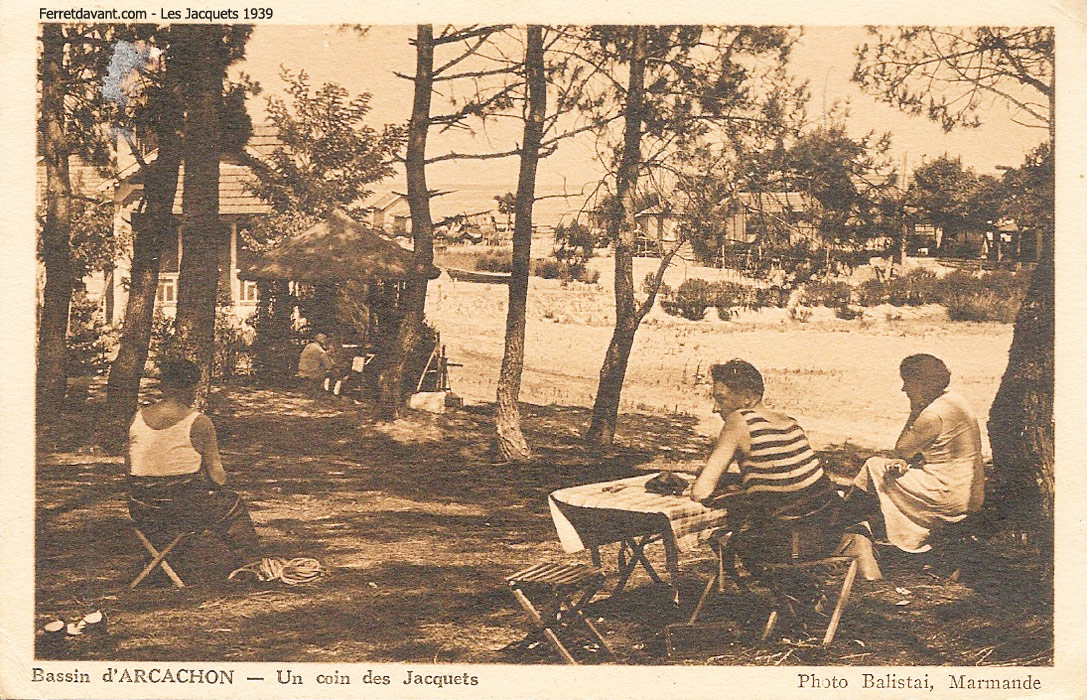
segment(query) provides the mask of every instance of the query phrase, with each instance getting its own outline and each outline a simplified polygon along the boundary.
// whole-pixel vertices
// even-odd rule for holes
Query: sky
[[[1045,139],[1046,131],[1015,124],[1006,108],[998,104],[982,114],[982,127],[945,133],[938,125],[921,116],[910,116],[862,92],[851,80],[854,48],[866,39],[862,27],[808,27],[790,55],[790,72],[810,82],[809,116],[815,118],[838,101],[849,101],[848,129],[856,137],[872,130],[893,133],[892,150],[895,162],[909,171],[926,160],[945,154],[961,156],[964,164],[984,173],[994,173],[998,165],[1017,166],[1027,151]],[[234,69],[245,72],[260,83],[264,93],[250,100],[249,109],[255,121],[263,121],[265,100],[268,94],[282,94],[283,81],[279,77],[280,66],[309,73],[313,87],[327,81],[339,83],[352,93],[370,92],[371,97],[370,125],[407,121],[411,110],[412,84],[393,73],[413,74],[415,55],[407,40],[415,34],[412,26],[373,26],[365,36],[335,27],[258,25],[250,39],[245,61]],[[516,189],[517,158],[498,160],[438,163],[428,169],[428,186],[453,193],[432,201],[435,217],[493,206],[493,196]],[[587,135],[565,141],[556,153],[539,164],[537,193],[542,195],[587,192],[602,174],[592,137]],[[513,122],[470,135],[431,134],[428,156],[450,151],[511,150],[519,140],[520,126]],[[580,207],[583,197],[545,199],[537,203],[537,220],[552,224],[566,211]],[[376,192],[403,191],[402,176],[376,186]],[[442,95],[434,99],[434,111],[449,103]]]

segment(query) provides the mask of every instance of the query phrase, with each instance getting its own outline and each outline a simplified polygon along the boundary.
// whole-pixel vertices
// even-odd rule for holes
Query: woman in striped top
[[[775,521],[799,519],[819,524],[818,529],[827,530],[839,499],[831,481],[825,474],[818,458],[812,450],[804,431],[792,417],[766,407],[763,403],[764,383],[761,375],[755,367],[743,360],[736,359],[712,366],[714,411],[723,417],[724,425],[706,465],[692,485],[690,497],[701,502],[711,500],[736,464],[744,498],[729,498],[728,509],[757,530],[767,531]],[[821,551],[833,535],[828,530],[810,542]]]

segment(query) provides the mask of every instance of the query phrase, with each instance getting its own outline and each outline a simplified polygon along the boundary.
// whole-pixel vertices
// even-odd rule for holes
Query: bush
[[[850,303],[853,290],[852,286],[844,282],[828,280],[812,280],[805,284],[800,291],[799,304],[806,306],[824,306],[830,308],[838,308]]]
[[[779,286],[772,286],[768,287],[755,288],[754,297],[753,301],[748,304],[748,307],[757,309],[770,307],[775,308],[783,308],[787,306],[790,295],[789,289]]]
[[[573,265],[567,262],[549,258],[533,259],[531,269],[531,274],[544,279],[559,279],[565,282],[577,281],[589,284],[594,284],[598,282],[600,275],[599,270],[591,270],[584,266]]]
[[[923,269],[913,269],[902,275],[890,279],[886,284],[887,302],[896,306],[908,305],[913,306],[925,304],[942,303],[944,296],[944,283],[934,271]]]
[[[685,280],[676,290],[664,284],[660,288],[661,307],[667,313],[694,320],[702,319],[707,308],[715,306],[719,319],[730,320],[739,308],[753,308],[758,302],[758,289],[744,285],[730,282],[714,282],[696,278]],[[642,290],[648,287],[648,276]]]
[[[532,275],[546,279],[558,279],[562,277],[564,268],[564,264],[555,259],[549,258],[541,258],[532,261]]]
[[[234,317],[227,309],[220,307],[216,312],[214,336],[214,351],[212,373],[213,378],[224,380],[232,379],[240,362],[251,365],[251,351],[254,334],[252,327]]]
[[[510,273],[512,270],[512,252],[508,250],[494,250],[482,252],[474,261],[475,269],[479,271]]]
[[[924,269],[914,269],[885,281],[875,280],[868,280],[858,287],[857,292],[858,302],[863,306],[874,306],[886,303],[896,306],[931,304],[943,303],[947,283],[933,271]]]
[[[1020,303],[1019,299],[1004,297],[990,291],[950,294],[945,303],[949,318],[953,321],[993,321],[1005,323],[1010,323],[1014,322]]]
[[[580,279],[587,263],[595,254],[595,236],[589,228],[575,221],[568,224],[560,223],[556,228],[554,234],[555,248],[553,255],[556,259],[567,264],[571,271],[571,279]]]
[[[678,315],[691,320],[702,320],[707,308],[719,305],[721,290],[717,284],[703,279],[692,278],[683,282],[675,292],[666,299],[662,299],[662,308],[669,314]]]
[[[96,303],[90,300],[84,292],[77,292],[72,297],[66,341],[66,367],[68,376],[90,376],[102,373],[108,367],[110,350],[113,340],[108,329],[98,316]]]
[[[835,314],[837,318],[844,320],[854,320],[863,316],[863,310],[858,308],[853,307],[847,304],[845,304],[835,309]]]
[[[810,321],[813,315],[813,312],[811,308],[796,306],[789,308],[789,316],[791,320],[801,323],[806,323]]]

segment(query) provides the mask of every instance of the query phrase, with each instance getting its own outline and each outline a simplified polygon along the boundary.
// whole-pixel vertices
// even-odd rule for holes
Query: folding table
[[[708,508],[684,495],[675,496],[658,494],[647,491],[645,485],[655,474],[649,474],[607,482],[587,484],[558,490],[549,495],[549,507],[561,543],[568,554],[589,548],[594,566],[600,566],[599,546],[619,542],[619,580],[611,595],[622,591],[636,567],[640,565],[655,582],[664,583],[645,554],[645,546],[660,541],[665,548],[666,568],[672,589],[678,576],[678,553],[695,548],[701,537],[726,524],[727,512],[722,508]]]

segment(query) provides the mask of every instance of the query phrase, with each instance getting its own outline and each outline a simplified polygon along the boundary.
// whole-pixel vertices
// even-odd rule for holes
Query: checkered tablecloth
[[[556,490],[549,495],[549,508],[561,543],[566,552],[577,552],[591,545],[620,540],[619,532],[628,535],[645,534],[647,523],[655,521],[661,530],[667,528],[680,551],[689,550],[695,547],[703,536],[724,525],[728,513],[722,508],[709,509],[685,496],[660,495],[647,491],[644,484],[656,475],[649,474],[613,481],[589,484]],[[598,534],[605,530],[610,533],[603,542]]]

